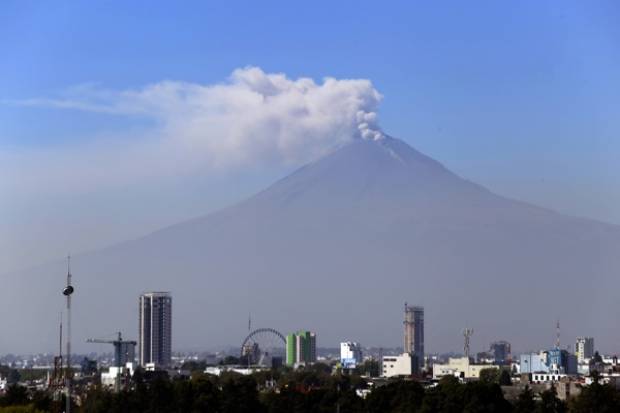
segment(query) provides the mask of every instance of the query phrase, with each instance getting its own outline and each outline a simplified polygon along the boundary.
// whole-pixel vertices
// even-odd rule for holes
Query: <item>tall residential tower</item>
[[[139,299],[139,340],[138,344],[139,360],[139,364],[143,366],[150,364],[157,368],[170,366],[171,362],[171,334],[172,312],[172,298],[169,292],[149,292],[141,295]]]

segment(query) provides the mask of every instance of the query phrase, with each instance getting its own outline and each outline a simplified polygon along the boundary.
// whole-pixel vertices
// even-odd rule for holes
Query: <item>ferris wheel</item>
[[[281,333],[274,329],[270,328],[258,328],[248,334],[241,346],[241,358],[248,358],[248,364],[258,365],[263,366],[268,364],[275,357],[280,357],[283,359],[285,356],[286,338]]]

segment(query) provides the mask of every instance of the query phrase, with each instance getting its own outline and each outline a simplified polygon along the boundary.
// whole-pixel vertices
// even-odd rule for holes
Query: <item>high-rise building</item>
[[[499,341],[491,343],[489,352],[491,355],[495,364],[502,365],[508,364],[511,357],[511,345],[506,341]]]
[[[139,299],[139,340],[138,344],[139,358],[139,362],[141,366],[151,365],[155,367],[165,367],[171,365],[171,346],[172,298],[169,292],[149,292],[141,295]]]
[[[414,359],[414,366],[415,372],[419,372],[424,367],[424,308],[419,306],[410,306],[405,302],[404,336],[404,352],[412,355]]]
[[[286,361],[287,365],[292,366],[312,363],[316,362],[316,334],[308,331],[301,331],[287,335],[286,340]]]
[[[584,363],[586,359],[591,359],[594,355],[594,338],[590,337],[578,337],[576,341],[575,350],[575,354],[577,357],[578,363]]]
[[[342,342],[340,345],[340,362],[343,369],[353,369],[357,366],[362,363],[362,355],[361,344],[354,342]]]

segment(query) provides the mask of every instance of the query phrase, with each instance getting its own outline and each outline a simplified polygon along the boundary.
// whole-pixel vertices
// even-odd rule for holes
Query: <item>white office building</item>
[[[382,362],[382,376],[387,378],[392,377],[407,376],[411,376],[414,371],[414,356],[410,353],[404,353],[398,356],[384,356]]]
[[[362,363],[363,359],[361,345],[355,342],[341,342],[340,345],[340,361],[342,368],[347,369],[353,369],[357,366]]]

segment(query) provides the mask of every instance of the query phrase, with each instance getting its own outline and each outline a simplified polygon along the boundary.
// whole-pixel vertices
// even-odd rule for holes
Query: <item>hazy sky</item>
[[[307,2],[183,2],[183,6],[148,2],[54,3],[2,2],[0,10],[0,268],[7,270],[28,266],[75,251],[88,250],[143,234],[166,225],[219,208],[256,191],[341,142],[357,136],[372,138],[381,131],[402,139],[441,162],[454,171],[501,194],[576,215],[620,224],[620,4],[614,1],[433,2]]]

